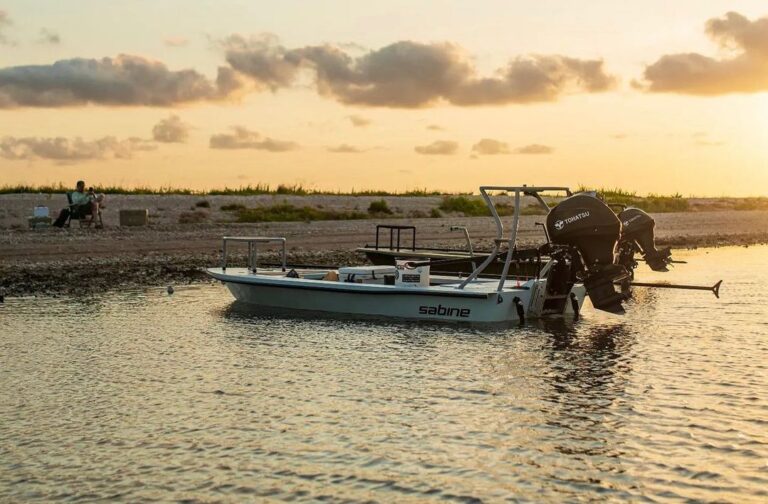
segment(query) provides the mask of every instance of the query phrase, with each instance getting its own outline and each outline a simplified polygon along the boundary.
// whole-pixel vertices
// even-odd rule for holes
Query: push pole
[[[698,290],[711,291],[719,300],[719,290],[723,280],[717,281],[717,283],[710,287],[706,286],[684,285],[676,284],[654,283],[632,282],[631,281],[630,286],[637,287],[663,288],[689,290]]]

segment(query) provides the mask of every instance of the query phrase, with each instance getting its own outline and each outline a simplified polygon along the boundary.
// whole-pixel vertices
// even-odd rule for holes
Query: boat
[[[206,269],[210,276],[224,283],[238,301],[263,307],[404,319],[476,323],[523,322],[527,319],[553,316],[578,318],[587,295],[596,309],[623,314],[623,303],[631,294],[631,262],[635,251],[640,251],[660,269],[668,259],[669,252],[656,250],[653,235],[653,219],[642,211],[632,214],[633,220],[625,223],[594,193],[572,193],[568,187],[523,186],[481,186],[479,191],[489,210],[497,230],[492,249],[466,274],[433,273],[456,261],[466,261],[466,257],[396,259],[396,264],[328,268],[292,267],[286,261],[286,239],[282,237],[223,237],[221,267]],[[517,241],[522,196],[533,196],[546,210],[546,243],[534,248],[518,248]],[[491,195],[497,192],[505,193],[514,199],[514,212],[507,236]],[[281,248],[281,264],[271,268],[258,268],[258,247],[277,243]],[[229,267],[228,246],[238,242],[248,244],[247,267]],[[552,209],[548,206],[541,193],[563,192],[567,196]],[[632,257],[627,251],[622,259],[620,243],[622,236],[631,241]],[[498,259],[504,262],[498,275],[489,274],[487,268]],[[524,275],[513,273],[520,262],[534,266]]]

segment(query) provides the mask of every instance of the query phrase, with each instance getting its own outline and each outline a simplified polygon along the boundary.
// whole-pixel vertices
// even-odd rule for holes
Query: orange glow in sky
[[[735,3],[717,0],[622,2],[595,0],[578,4],[556,1],[392,1],[375,3],[332,0],[323,2],[199,1],[6,0],[0,4],[0,184],[41,184],[85,178],[90,185],[173,186],[200,189],[261,183],[298,183],[318,189],[380,189],[399,191],[417,188],[470,191],[482,184],[582,185],[701,196],[768,195],[768,4],[761,0]]]

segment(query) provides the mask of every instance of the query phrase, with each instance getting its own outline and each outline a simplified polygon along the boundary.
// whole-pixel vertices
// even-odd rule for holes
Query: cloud
[[[213,82],[193,69],[171,71],[162,63],[137,56],[121,55],[114,58],[61,60],[49,65],[20,66],[0,68],[0,109],[19,107],[63,107],[93,104],[119,106],[170,106],[204,100],[217,100],[226,98],[241,86],[232,69],[220,66],[217,80]]]
[[[427,130],[438,131],[444,131],[444,129],[442,126],[435,124],[431,124],[426,127]]]
[[[705,30],[708,36],[723,49],[727,50],[730,55],[719,59],[696,53],[681,53],[664,55],[654,63],[646,67],[643,81],[633,83],[636,87],[652,92],[666,92],[696,95],[719,95],[731,93],[754,93],[768,90],[768,16],[751,21],[737,12],[729,12],[721,18],[710,19],[706,24]]]
[[[532,155],[551,154],[554,152],[554,148],[549,146],[538,144],[530,144],[515,149],[514,152],[516,154],[528,154]]]
[[[238,35],[233,35],[224,40],[221,44],[225,51],[225,58],[232,68],[250,77],[259,88],[276,90],[282,87],[288,87],[296,77],[302,58],[298,55],[289,54],[287,50],[281,46],[277,45],[277,38],[271,35],[264,35],[247,39]]]
[[[295,150],[299,148],[298,144],[288,141],[277,140],[267,137],[263,137],[258,133],[247,129],[241,126],[232,126],[232,134],[218,134],[211,136],[209,146],[213,149],[251,149],[264,150],[272,152],[283,152]]]
[[[424,146],[417,146],[414,148],[415,152],[425,155],[452,155],[457,153],[459,146],[457,142],[453,141],[436,141]]]
[[[533,55],[515,58],[492,76],[479,76],[469,56],[460,48],[451,43],[427,44],[410,41],[400,41],[359,56],[353,56],[338,46],[326,45],[290,49],[280,45],[275,36],[262,36],[248,39],[234,34],[222,42],[227,62],[237,71],[251,78],[258,88],[275,91],[295,84],[304,70],[313,75],[317,92],[321,95],[351,105],[409,108],[427,107],[443,102],[464,106],[491,105],[553,101],[568,92],[598,92],[610,89],[616,80],[606,73],[601,60],[584,60],[557,55]]]
[[[351,122],[354,127],[365,127],[371,124],[372,121],[364,117],[357,115],[351,115],[347,117]]]
[[[11,41],[7,39],[3,33],[5,29],[13,24],[10,17],[6,11],[0,9],[0,45],[12,45]]]
[[[153,127],[152,134],[155,141],[163,143],[185,143],[189,136],[190,126],[181,120],[179,116],[175,115],[170,115],[169,117],[161,120]]]
[[[166,46],[171,47],[183,47],[188,45],[188,39],[184,37],[166,37],[163,42]]]
[[[220,42],[228,66],[220,66],[214,80],[192,69],[171,70],[163,63],[139,56],[121,55],[99,59],[76,58],[57,61],[51,64],[19,66],[0,68],[0,109],[20,107],[69,107],[89,105],[166,107],[197,102],[224,100],[246,90],[244,83],[251,90],[276,90],[304,84],[306,74],[310,75],[319,94],[344,104],[401,108],[420,108],[445,103],[463,106],[491,105],[552,101],[569,92],[600,92],[611,88],[616,80],[606,73],[601,60],[584,60],[557,55],[534,55],[518,57],[490,76],[479,75],[469,56],[458,46],[449,43],[429,44],[401,41],[367,53],[341,46],[321,45],[291,49],[281,46],[276,37],[268,35],[249,38],[233,35]],[[58,34],[45,29],[41,33],[44,43],[60,42]],[[2,29],[11,23],[6,13],[0,10],[0,42],[8,42],[2,36]],[[348,116],[354,125],[360,127],[370,124],[370,119],[358,116]],[[186,43],[185,38],[168,38],[165,43],[176,46]]]
[[[509,144],[496,140],[487,138],[483,138],[472,147],[472,152],[479,155],[489,155],[510,154]]]
[[[43,44],[53,45],[57,45],[61,43],[61,39],[59,34],[46,28],[41,28],[39,36],[38,43]]]
[[[366,149],[364,149],[346,144],[342,144],[334,147],[328,147],[327,150],[328,152],[337,153],[362,153],[366,151]]]
[[[476,78],[467,83],[449,100],[456,105],[477,105],[544,102],[553,102],[568,91],[593,93],[606,91],[616,86],[616,78],[605,73],[602,60],[583,60],[556,55],[534,55],[525,57],[520,57],[510,62],[506,68],[498,71],[498,76],[490,78]]]
[[[46,159],[53,160],[63,163],[110,158],[121,159],[130,159],[136,152],[153,150],[157,147],[149,141],[135,137],[119,140],[112,136],[108,136],[93,140],[85,140],[79,137],[72,138],[56,137],[45,138],[41,137],[28,137],[20,138],[7,136],[0,139],[0,157],[10,160],[23,160]]]

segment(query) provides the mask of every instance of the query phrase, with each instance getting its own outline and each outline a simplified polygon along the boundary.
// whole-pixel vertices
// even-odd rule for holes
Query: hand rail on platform
[[[258,243],[281,243],[281,258],[282,270],[286,271],[286,239],[283,237],[228,237],[223,237],[222,252],[222,271],[226,271],[228,255],[228,242],[242,242],[248,244],[248,256],[247,267],[249,271],[256,273],[258,257]]]

